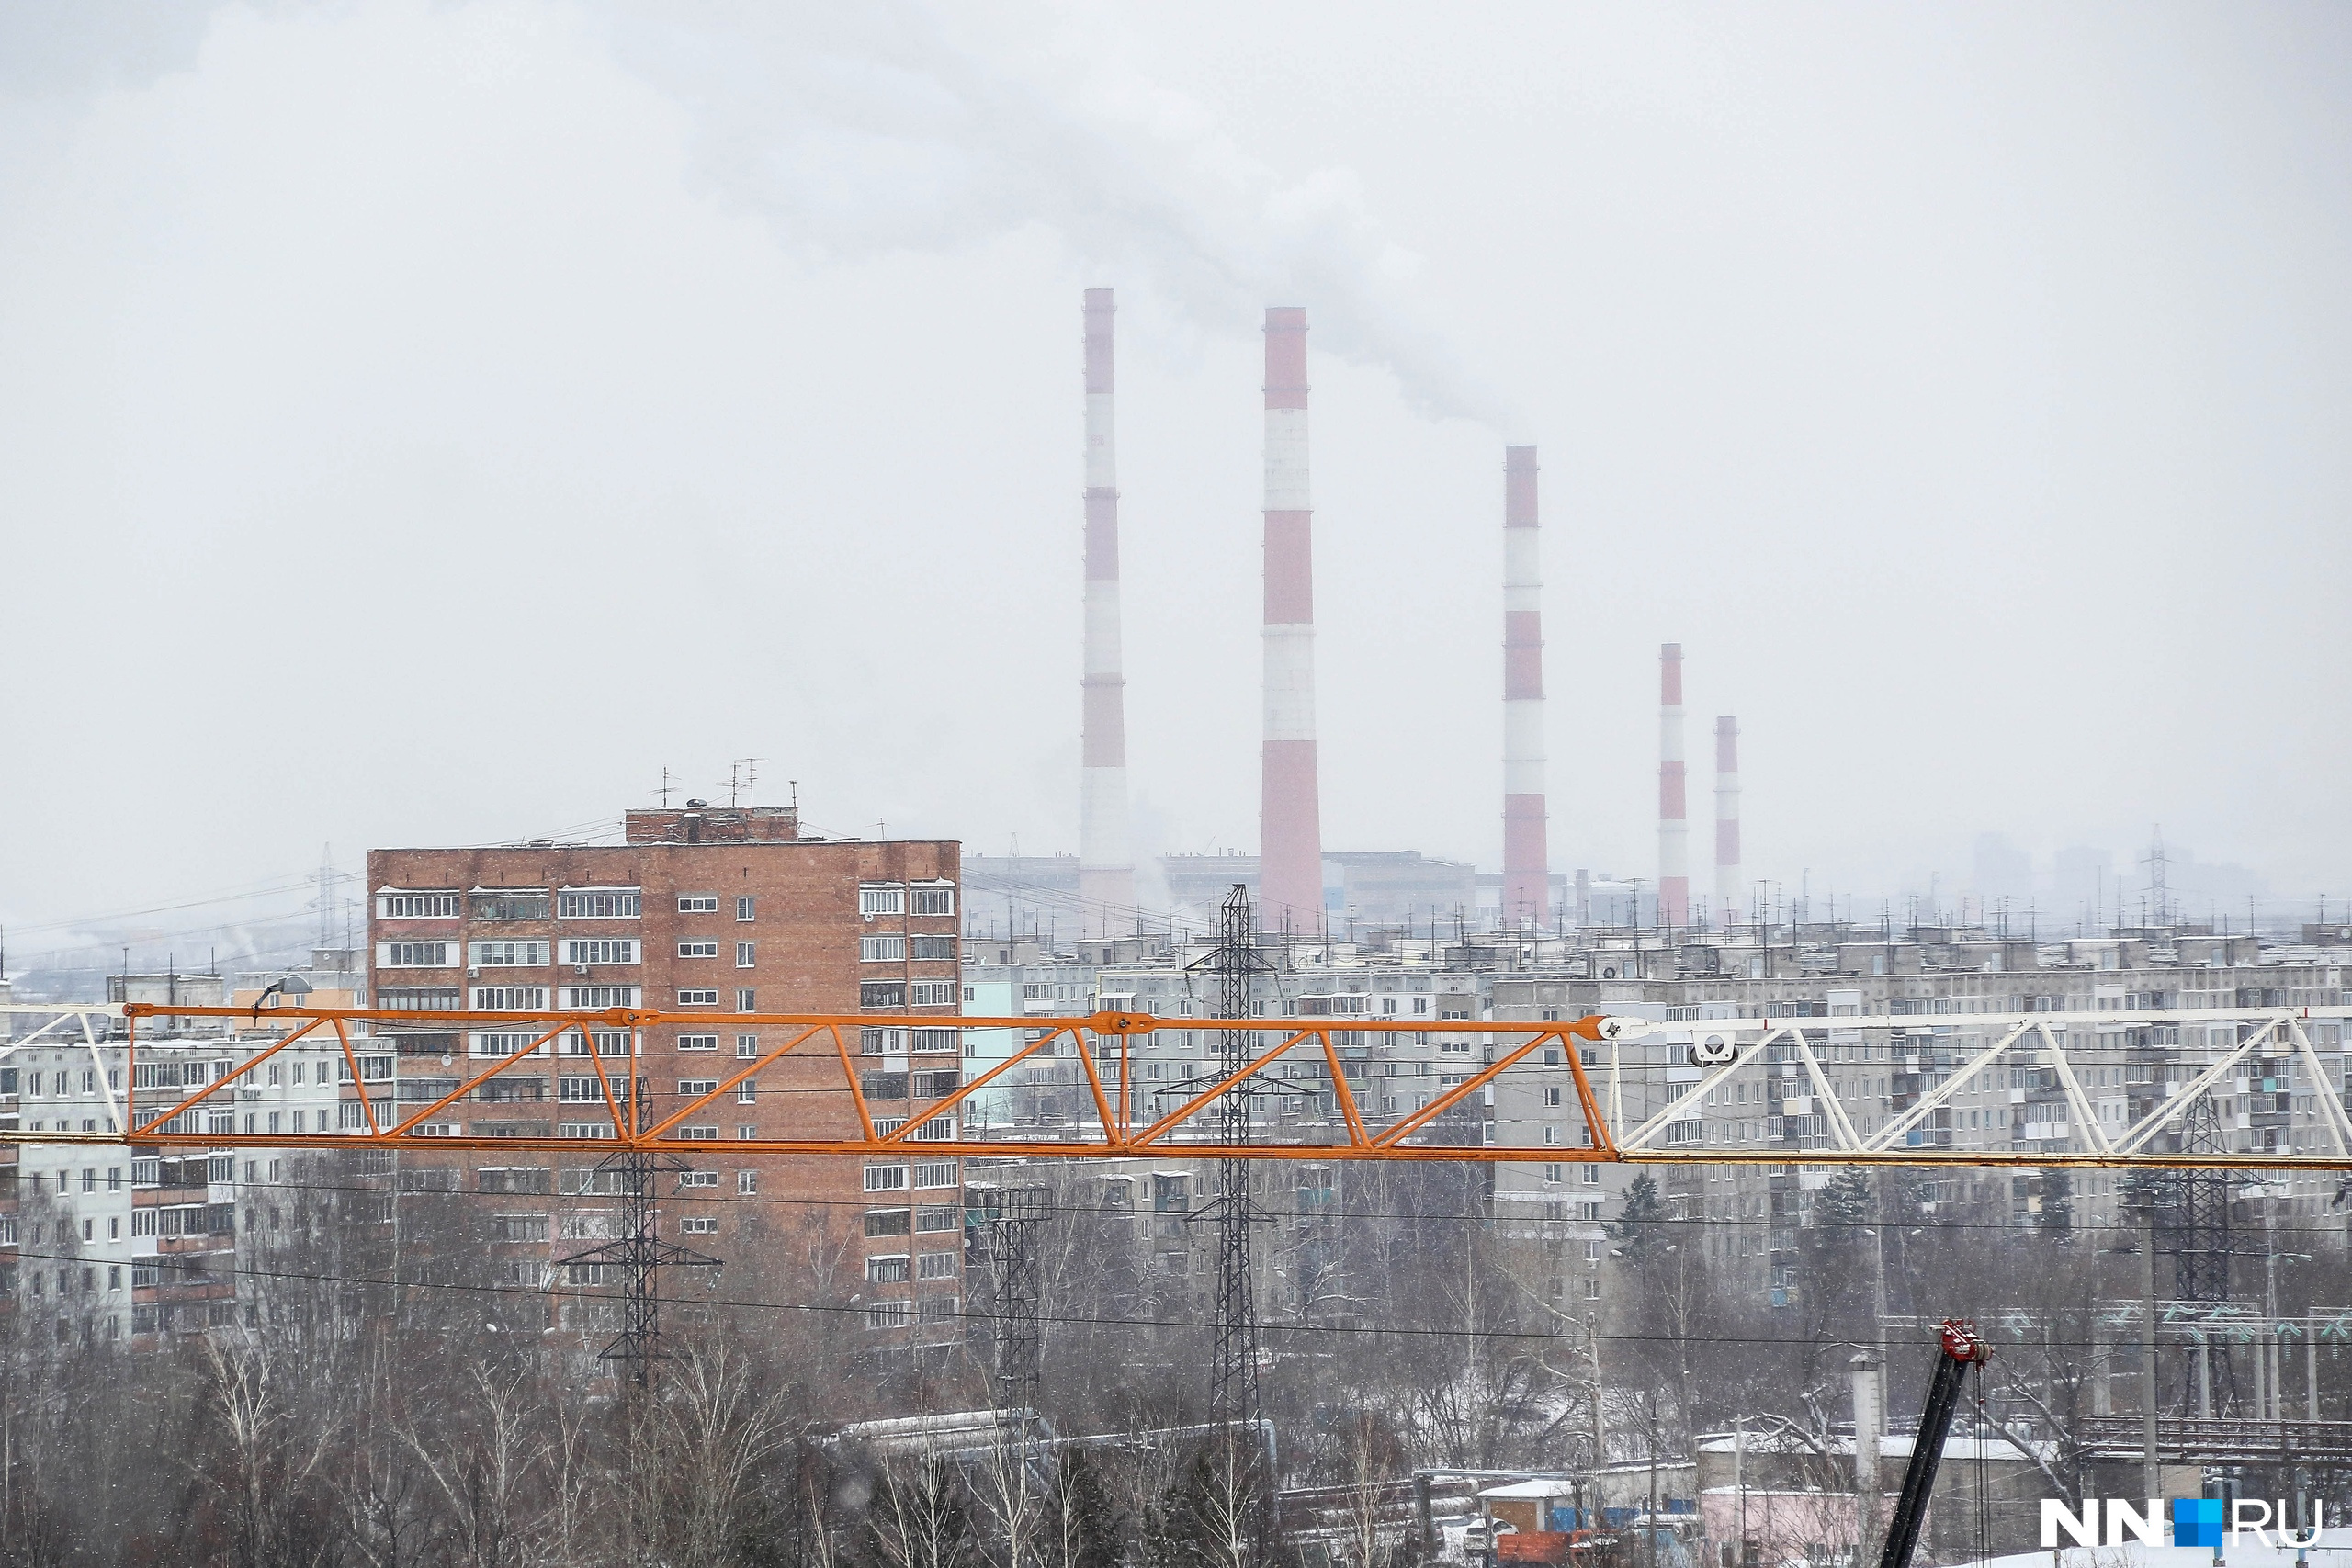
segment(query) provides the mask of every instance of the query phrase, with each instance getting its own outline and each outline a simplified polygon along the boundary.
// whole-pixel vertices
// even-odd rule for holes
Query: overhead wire
[[[1589,1331],[1583,1325],[1550,1330],[1476,1327],[1282,1323],[1269,1320],[1260,1325],[1264,1332],[1288,1335],[1492,1340],[1589,1340],[1627,1344],[1680,1344],[1670,1335]],[[620,1301],[622,1296],[590,1286],[493,1284],[262,1267],[240,1262],[216,1271],[241,1278],[545,1299],[553,1294]],[[867,1304],[770,1301],[705,1294],[655,1295],[660,1306],[721,1308],[826,1315],[865,1315]],[[1128,1317],[1071,1313],[1040,1313],[1040,1321],[1076,1326],[1214,1329],[1214,1320],[1194,1318]],[[1835,1336],[1800,1337],[1709,1333],[1704,1337],[1712,1343],[1813,1349],[1843,1344],[1866,1348],[1865,1342]],[[47,1262],[86,1266],[123,1261],[71,1254],[27,1251],[19,1255]],[[2104,1348],[2104,1340],[2074,1341],[2043,1337],[2033,1344],[2062,1348]],[[1922,1335],[1932,1337],[1933,1326],[1921,1325]],[[887,1300],[912,1303],[912,1298],[892,1297]],[[903,1326],[921,1326],[918,1318]]]

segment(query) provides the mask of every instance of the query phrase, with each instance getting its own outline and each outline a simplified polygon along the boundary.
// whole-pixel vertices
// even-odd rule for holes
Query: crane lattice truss
[[[2314,1168],[2352,1171],[2352,1118],[2310,1032],[2313,1021],[2352,1018],[2352,1010],[2174,1010],[1938,1018],[1989,1040],[1870,1133],[1860,1131],[1838,1086],[1859,1070],[1826,1055],[1830,1037],[1921,1028],[1913,1016],[1712,1021],[1670,1029],[1672,1061],[1654,1043],[1647,1061],[1625,1062],[1661,1025],[1598,1014],[1563,1021],[1406,1021],[1389,1016],[1223,1020],[1106,1011],[1080,1017],[809,1015],[614,1010],[558,1013],[130,1005],[53,1010],[80,1015],[85,1036],[70,1043],[99,1055],[87,1018],[121,1019],[131,1086],[142,1051],[174,1059],[229,1056],[227,1072],[160,1109],[131,1109],[134,1093],[109,1098],[111,1127],[0,1134],[0,1141],[287,1148],[287,1134],[252,1132],[235,1112],[239,1080],[298,1041],[333,1040],[355,1087],[368,1083],[359,1055],[384,1051],[388,1036],[418,1030],[529,1032],[532,1045],[504,1056],[453,1058],[464,1067],[454,1089],[415,1108],[359,1095],[359,1125],[308,1140],[323,1145],[454,1149],[581,1148],[577,1138],[449,1135],[433,1119],[500,1077],[583,1030],[742,1027],[776,1040],[700,1095],[658,1105],[644,1085],[642,1058],[561,1057],[574,1070],[594,1069],[614,1142],[626,1148],[753,1154],[1045,1157],[1102,1156],[1518,1162],[1550,1159],[1633,1163]],[[859,1081],[864,1031],[1007,1030],[1027,1040],[1005,1059],[883,1130]],[[2053,1074],[2070,1112],[2064,1134],[2028,1147],[1958,1147],[1932,1132],[1932,1118],[1985,1069],[2007,1065]],[[2208,1095],[2232,1093],[2250,1059],[2294,1058],[2290,1147],[2213,1151],[2157,1147]],[[1414,1110],[1388,1118],[1361,1103],[1345,1067],[1367,1032],[1481,1043],[1487,1059]],[[2113,1066],[2113,1050],[2080,1043],[2100,1031],[2190,1023],[2233,1023],[2233,1043],[2153,1051],[2162,1069],[2140,1093],[2151,1105],[2128,1124],[2103,1123],[2075,1066],[2087,1056]],[[680,1135],[691,1120],[786,1057],[837,1059],[842,1093],[788,1097],[809,1131],[746,1140]],[[1503,1082],[1572,1089],[1591,1142],[1573,1147],[1489,1143],[1446,1114]],[[966,1101],[1011,1073],[1073,1066],[1096,1116],[1069,1127],[975,1130],[961,1122]],[[1746,1122],[1715,1093],[1742,1076],[1803,1081],[1822,1133],[1796,1146],[1740,1133],[1764,1124],[1750,1103]],[[1313,1128],[1266,1127],[1243,1143],[1225,1134],[1220,1113],[1238,1097],[1295,1095],[1306,1086],[1284,1071],[1305,1059],[1323,1064],[1311,1087],[1329,1095],[1336,1118]],[[1240,1047],[1217,1053],[1216,1070],[1173,1087],[1140,1082],[1138,1052],[1160,1031],[1238,1033]],[[137,1037],[141,1020],[225,1020],[233,1033],[160,1045]],[[1633,1125],[1619,1112],[1630,1090],[1666,1105]]]

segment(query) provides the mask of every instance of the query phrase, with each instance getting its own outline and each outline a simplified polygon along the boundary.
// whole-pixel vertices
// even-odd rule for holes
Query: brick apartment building
[[[732,1014],[786,1013],[953,1015],[958,1012],[959,845],[950,840],[871,841],[801,838],[793,807],[711,807],[691,801],[684,809],[628,812],[622,845],[377,850],[368,855],[373,1005],[388,1011],[526,1011],[548,1016],[620,1007],[708,1016],[636,1033],[593,1024],[574,1029],[435,1116],[431,1130],[452,1136],[579,1139],[578,1157],[538,1151],[401,1156],[403,1185],[451,1185],[508,1201],[492,1226],[505,1280],[577,1284],[560,1261],[610,1234],[612,1186],[594,1170],[613,1129],[602,1083],[632,1081],[647,1122],[666,1119],[782,1040]],[[668,1238],[741,1265],[792,1270],[818,1252],[837,1258],[868,1328],[936,1337],[958,1310],[962,1266],[961,1170],[954,1158],[925,1159],[917,1146],[902,1160],[696,1153],[661,1186],[661,1228]],[[673,1128],[673,1138],[737,1141],[856,1135],[856,1115],[832,1041],[820,1035]],[[878,1122],[952,1091],[961,1078],[956,1030],[853,1025],[844,1034]],[[379,1026],[397,1041],[401,1115],[440,1098],[491,1058],[516,1054],[553,1025],[461,1028]],[[764,1239],[779,1257],[745,1257]]]

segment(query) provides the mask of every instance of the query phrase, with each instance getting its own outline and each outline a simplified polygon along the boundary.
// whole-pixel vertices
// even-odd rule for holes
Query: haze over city
[[[2352,10],[2307,4],[1391,6],[688,0],[17,0],[0,7],[0,1568],[2298,1568],[2352,1550],[2352,730],[2345,723],[2352,344]]]
[[[2087,845],[2131,876],[2155,827],[2217,874],[2216,903],[2352,893],[2342,712],[2347,223],[2343,15],[2326,8],[1347,12],[370,5],[11,7],[0,33],[0,513],[13,519],[5,920],[50,927],[300,877],[320,848],[544,837],[654,799],[664,765],[708,798],[741,756],[829,834],[948,834],[988,854],[1078,847],[1078,291],[1117,289],[1128,749],[1141,853],[1257,845],[1259,309],[1310,310],[1324,844],[1499,861],[1498,447],[1543,453],[1553,866],[1654,875],[1655,649],[1684,645],[1692,718],[1741,716],[1750,874],[1858,900],[1975,886],[1978,835],[2005,835],[2048,887],[2059,850]]]

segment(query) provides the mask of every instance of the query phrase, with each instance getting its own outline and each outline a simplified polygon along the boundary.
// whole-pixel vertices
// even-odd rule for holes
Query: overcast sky
[[[1309,310],[1325,844],[1498,860],[1500,446],[1542,447],[1554,864],[1654,875],[1656,648],[1684,644],[1699,817],[1713,715],[1741,717],[1751,872],[1869,893],[1966,881],[1974,835],[2132,852],[2149,833],[2260,872],[2281,894],[2352,893],[2346,663],[2352,365],[2352,10],[2322,6],[1879,7],[589,6],[553,1],[170,6],[17,3],[0,10],[0,525],[6,532],[0,919],[41,925],[297,877],[320,852],[544,835],[650,801],[665,764],[707,795],[745,756],[822,831],[952,836],[988,852],[1076,849],[1080,644],[1080,290],[1117,289],[1129,747],[1143,848],[1256,847],[1261,309]]]

